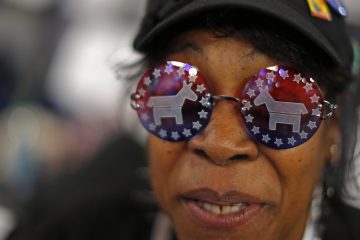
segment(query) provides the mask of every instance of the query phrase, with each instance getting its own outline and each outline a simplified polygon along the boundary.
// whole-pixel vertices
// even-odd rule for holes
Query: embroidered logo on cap
[[[332,16],[329,8],[327,4],[326,0],[307,0],[311,13],[312,16],[325,20],[330,21],[332,20]]]

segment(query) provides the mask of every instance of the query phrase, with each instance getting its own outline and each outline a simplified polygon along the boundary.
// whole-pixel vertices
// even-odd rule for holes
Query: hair
[[[356,138],[357,121],[358,122],[356,111],[357,105],[353,83],[354,82],[350,70],[345,67],[337,67],[328,55],[327,55],[309,39],[297,32],[291,27],[269,16],[256,14],[249,11],[242,11],[224,8],[220,10],[203,12],[193,18],[189,18],[186,22],[182,22],[174,28],[166,31],[162,36],[168,36],[156,39],[151,44],[151,48],[144,51],[145,57],[141,64],[146,68],[157,64],[163,60],[171,51],[171,43],[175,41],[180,34],[192,29],[208,29],[213,36],[218,38],[229,37],[240,39],[248,42],[258,51],[270,57],[288,65],[297,67],[316,79],[321,88],[325,90],[326,99],[337,104],[340,112],[337,119],[339,123],[341,131],[341,147],[340,160],[334,165],[330,165],[326,167],[324,175],[324,184],[333,188],[338,196],[349,195],[345,186],[345,182],[352,168]]]

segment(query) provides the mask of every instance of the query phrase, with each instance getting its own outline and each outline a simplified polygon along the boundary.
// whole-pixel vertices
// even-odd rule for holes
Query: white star
[[[248,122],[252,123],[254,118],[254,117],[249,114],[248,116],[247,114],[246,118],[245,116],[246,122]]]
[[[272,70],[271,73],[267,73],[266,76],[267,79],[273,81],[273,83],[276,76]]]
[[[202,97],[201,101],[198,101],[205,107],[209,107],[210,104],[208,100],[210,99],[207,97]]]
[[[206,89],[204,86],[204,84],[199,85],[197,86],[197,90],[196,91],[200,93],[203,93]]]
[[[175,141],[179,139],[180,137],[178,133],[179,132],[174,131],[176,132],[172,132],[171,135],[171,139],[172,137]]]
[[[255,135],[261,132],[258,130],[261,128],[254,126],[253,127],[251,131],[255,134],[253,135]]]
[[[193,128],[199,130],[202,126],[198,120],[197,122],[193,122]]]
[[[297,82],[295,83],[300,83],[302,79],[300,72],[299,74],[295,75],[294,76],[294,80],[293,81]]]
[[[315,94],[311,97],[310,96],[311,102],[312,103],[318,103],[318,102],[320,98],[320,97]]]
[[[247,93],[247,94],[250,98],[256,95],[255,92],[255,90],[251,89],[249,89]]]
[[[243,110],[246,110],[244,109],[249,110],[250,110],[252,106],[250,102],[249,101],[245,101],[247,102],[243,103],[244,107],[243,105]]]
[[[284,71],[286,70],[281,69],[279,70],[279,74],[283,79],[287,79],[285,78],[289,77],[288,72],[288,70]]]
[[[178,73],[180,77],[185,74],[185,69],[184,68],[180,68],[177,72]]]
[[[299,134],[302,140],[303,139],[307,139],[308,133],[307,133],[303,131],[300,133]]]
[[[309,122],[307,126],[311,129],[311,130],[317,127],[316,124],[316,122],[310,121]]]
[[[317,107],[316,109],[312,109],[312,115],[315,116],[320,117],[321,116],[321,112]]]
[[[160,136],[163,138],[167,137],[167,132],[165,130],[161,129],[159,132]]]
[[[311,90],[312,90],[312,84],[310,83],[306,83],[306,86],[303,87],[306,91],[307,92]]]
[[[153,74],[155,78],[159,78],[161,76],[160,69],[154,69]]]
[[[146,77],[144,80],[144,84],[147,86],[149,86],[152,82],[150,78],[151,77]]]
[[[152,124],[149,124],[149,128],[151,131],[155,131],[156,129],[156,125],[154,123],[150,123]]]
[[[195,83],[197,78],[197,75],[191,76],[190,74],[189,78],[189,82],[191,82]]]
[[[172,65],[170,64],[166,66],[166,68],[164,72],[168,74],[169,76],[172,71]]]
[[[206,119],[208,114],[208,112],[205,112],[203,109],[200,113],[199,111],[198,113],[200,117],[200,120],[202,118]]]
[[[280,139],[276,138],[275,143],[274,141],[275,145],[277,145],[279,147],[283,144],[282,139]]]
[[[268,134],[267,135],[263,135],[262,137],[262,141],[265,141],[263,142],[268,143],[271,139]]]
[[[139,91],[140,96],[144,97],[146,93],[146,92],[142,87]]]
[[[185,137],[189,137],[192,136],[191,131],[190,129],[184,129],[183,134]]]
[[[294,137],[290,137],[292,138],[288,138],[288,144],[291,144],[293,147],[295,145],[296,141]]]
[[[145,122],[149,120],[149,117],[147,113],[142,113],[141,115],[141,119],[145,121]]]
[[[254,82],[256,83],[258,88],[262,87],[264,82],[261,78],[259,78]]]

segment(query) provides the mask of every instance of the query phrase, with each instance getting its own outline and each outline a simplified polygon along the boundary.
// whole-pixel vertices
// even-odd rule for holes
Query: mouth
[[[260,214],[267,203],[253,196],[235,191],[229,192],[222,195],[210,189],[204,188],[205,189],[200,189],[181,195],[180,199],[183,204],[194,220],[203,227],[218,228],[229,228],[245,224],[253,220],[256,216]]]

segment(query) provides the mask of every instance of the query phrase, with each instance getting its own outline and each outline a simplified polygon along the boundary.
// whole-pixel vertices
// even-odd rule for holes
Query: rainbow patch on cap
[[[330,10],[330,9],[326,1],[327,0],[307,0],[311,13],[312,16],[328,21],[330,21],[332,20],[332,16]]]

